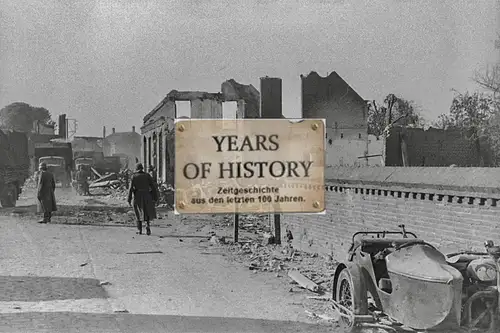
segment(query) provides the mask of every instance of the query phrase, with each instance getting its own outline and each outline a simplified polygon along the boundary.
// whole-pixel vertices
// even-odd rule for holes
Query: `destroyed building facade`
[[[326,157],[325,161],[327,166],[354,165],[366,164],[366,159],[359,158],[368,154],[368,128],[367,124],[368,102],[364,99],[344,80],[335,72],[330,73],[327,77],[322,77],[314,71],[305,76],[301,74],[302,96],[302,118],[321,118],[326,119]]]
[[[141,129],[142,138],[141,159],[146,168],[150,165],[155,165],[158,181],[174,186],[174,163],[175,159],[174,152],[174,120],[179,117],[176,102],[190,102],[190,118],[223,118],[224,103],[236,103],[236,113],[233,118],[242,118],[244,114],[248,118],[260,118],[260,95],[257,89],[251,85],[243,85],[231,79],[221,84],[221,92],[213,93],[197,91],[182,91],[172,90],[167,95],[156,107],[143,118],[143,125]]]
[[[123,132],[116,132],[115,128],[112,129],[112,133],[107,136],[103,133],[105,137],[103,141],[103,150],[105,156],[119,156],[122,162],[122,166],[134,169],[134,165],[141,157],[141,135],[136,132],[135,126],[132,126],[131,131]]]

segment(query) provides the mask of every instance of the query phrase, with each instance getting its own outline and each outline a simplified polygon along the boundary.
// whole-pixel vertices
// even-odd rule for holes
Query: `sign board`
[[[175,207],[177,213],[195,214],[206,213],[317,213],[325,210],[324,192],[325,125],[323,119],[310,119],[295,121],[287,119],[192,119],[175,121]]]

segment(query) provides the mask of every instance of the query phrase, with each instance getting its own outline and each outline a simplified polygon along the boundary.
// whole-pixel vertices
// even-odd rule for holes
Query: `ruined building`
[[[240,118],[244,114],[249,118],[258,118],[260,113],[260,93],[251,85],[242,85],[231,79],[221,84],[221,92],[214,93],[195,91],[181,91],[173,90],[150,112],[143,119],[143,124],[141,128],[142,138],[141,160],[145,166],[152,165],[156,166],[158,180],[173,185],[174,161],[174,138],[173,127],[177,112],[176,102],[185,101],[190,102],[190,118],[223,118],[223,105],[228,102],[237,103],[236,117]]]
[[[133,168],[136,161],[140,160],[141,156],[141,135],[137,133],[134,126],[132,126],[132,131],[128,132],[116,132],[114,127],[112,130],[112,134],[105,136],[103,143],[103,150],[105,156],[119,156],[126,160],[129,168]]]
[[[368,102],[364,99],[335,72],[330,73],[327,77],[322,77],[315,71],[306,76],[301,75],[302,91],[302,118],[326,118],[326,157],[325,161],[327,166],[346,165],[366,165],[366,159],[359,158],[366,155],[368,147],[368,133],[367,122]]]

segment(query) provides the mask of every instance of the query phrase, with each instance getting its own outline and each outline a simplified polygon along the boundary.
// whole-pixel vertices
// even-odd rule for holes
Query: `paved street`
[[[13,217],[0,217],[0,332],[332,332],[327,326],[305,323],[304,309],[296,303],[283,282],[268,275],[256,275],[243,267],[231,265],[220,255],[202,255],[200,238],[187,238],[169,237],[168,229],[154,229],[154,236],[135,236],[133,228],[121,227],[75,226],[54,224],[42,225]]]

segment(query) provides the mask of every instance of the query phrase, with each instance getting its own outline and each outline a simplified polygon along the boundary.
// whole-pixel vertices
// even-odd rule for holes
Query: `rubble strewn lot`
[[[270,234],[271,230],[267,216],[244,216],[240,215],[239,222],[240,241],[236,244],[232,242],[232,217],[224,217],[226,227],[210,233],[209,249],[215,253],[224,252],[228,260],[245,266],[255,274],[267,274],[283,280],[283,285],[294,295],[302,295],[301,302],[306,314],[311,318],[320,321],[334,322],[339,319],[328,301],[331,295],[331,285],[335,269],[338,263],[329,256],[308,253],[294,249],[290,242],[279,245],[267,243],[269,239],[266,235]]]

